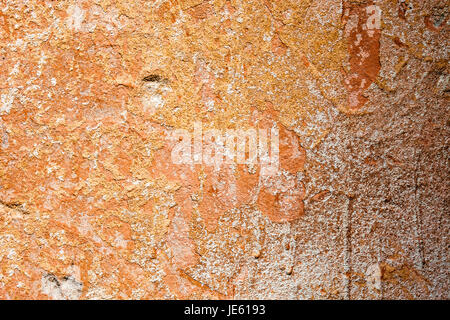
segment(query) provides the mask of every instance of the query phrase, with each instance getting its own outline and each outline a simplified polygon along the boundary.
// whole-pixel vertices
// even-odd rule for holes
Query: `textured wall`
[[[449,198],[448,192],[449,86],[448,63],[449,14],[446,0],[204,0],[84,0],[76,1],[0,0],[0,299],[43,299],[240,298],[311,299],[448,298]],[[260,165],[224,164],[219,168],[204,164],[174,164],[171,157],[175,141],[166,138],[177,128],[193,132],[195,122],[217,130],[276,128],[279,132],[280,171],[265,176]]]

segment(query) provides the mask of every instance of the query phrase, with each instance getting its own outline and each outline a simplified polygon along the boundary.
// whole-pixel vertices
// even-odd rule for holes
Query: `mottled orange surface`
[[[269,299],[448,299],[448,135],[448,3],[438,0],[379,1],[351,0],[156,0],[152,1],[98,0],[42,1],[0,0],[0,299]],[[220,130],[258,128],[279,130],[280,170],[274,175],[262,175],[260,165],[223,164],[219,169],[203,164],[174,164],[170,157],[175,142],[168,138],[175,129],[193,131],[195,122]],[[366,8],[376,5],[380,12],[380,26],[366,27],[374,12]]]

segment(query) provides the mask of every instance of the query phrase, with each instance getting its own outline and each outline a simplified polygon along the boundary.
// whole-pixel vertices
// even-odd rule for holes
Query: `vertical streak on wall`
[[[350,300],[351,298],[352,274],[351,262],[352,258],[351,234],[352,230],[352,222],[353,198],[348,196],[347,209],[344,213],[343,224],[343,228],[345,233],[344,238],[344,247],[345,251],[344,262],[345,286],[347,289],[345,296],[345,299]]]
[[[414,176],[414,200],[415,204],[414,209],[415,231],[415,236],[418,242],[417,248],[418,256],[415,260],[415,267],[419,269],[419,270],[423,270],[425,262],[424,254],[422,225],[421,212],[420,203],[420,199],[418,199],[418,167],[420,164],[420,152],[418,156],[416,149],[414,155],[416,162]],[[416,260],[419,259],[419,261]]]

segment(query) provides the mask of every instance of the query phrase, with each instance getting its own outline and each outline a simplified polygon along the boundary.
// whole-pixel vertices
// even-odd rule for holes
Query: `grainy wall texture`
[[[449,299],[449,284],[449,102],[449,69],[448,65],[449,7],[446,0],[69,0],[0,0],[0,299],[220,299]],[[201,162],[176,164],[171,157],[176,141],[167,138],[177,128],[193,132],[195,123],[218,131],[274,128],[278,129],[280,169],[274,174],[264,174],[261,164],[224,163],[219,168]]]

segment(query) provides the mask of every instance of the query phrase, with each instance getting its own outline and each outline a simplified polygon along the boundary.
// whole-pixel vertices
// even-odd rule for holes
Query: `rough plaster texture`
[[[68,1],[0,0],[0,299],[220,299],[245,298],[266,299],[448,299],[449,198],[448,151],[449,129],[448,2],[443,0],[209,0],[72,0]],[[205,165],[174,165],[170,158],[172,143],[164,137],[175,128],[193,129],[194,121],[202,121],[204,126],[221,130],[252,127],[280,129],[281,172],[266,178],[258,166],[228,165],[218,170]],[[380,26],[367,27],[373,4],[381,10]]]

